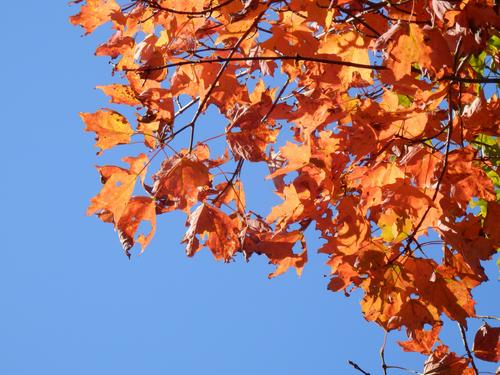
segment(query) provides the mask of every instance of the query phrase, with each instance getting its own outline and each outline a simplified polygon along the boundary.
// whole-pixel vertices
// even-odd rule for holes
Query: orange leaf
[[[134,190],[136,179],[140,176],[142,180],[145,176],[148,159],[143,153],[136,157],[127,157],[122,160],[130,164],[130,169],[126,169],[114,166],[108,166],[98,167],[104,185],[99,194],[91,199],[91,203],[87,211],[87,215],[91,215],[97,212],[107,211],[112,214],[114,223],[118,223],[125,211]]]
[[[364,38],[357,32],[352,31],[344,34],[328,34],[327,38],[323,40],[317,52],[320,54],[333,55],[338,59],[340,57],[342,61],[359,63],[369,65],[370,61],[368,50],[368,46]],[[368,86],[373,82],[370,69],[364,69],[353,67],[343,66],[339,74],[340,80],[344,88],[349,88],[352,84],[357,85]],[[355,83],[357,79],[358,84]]]
[[[86,126],[85,131],[92,131],[96,133],[96,146],[102,149],[97,154],[101,154],[103,150],[109,149],[116,145],[129,143],[134,132],[126,118],[120,114],[114,111],[108,109],[104,109],[92,114],[93,113],[79,113]]]
[[[267,276],[273,278],[286,272],[291,267],[295,268],[298,276],[300,276],[303,268],[307,260],[307,252],[303,239],[303,235],[300,231],[282,232],[274,234],[267,230],[250,226],[247,230],[243,250],[248,260],[253,253],[266,255],[269,259],[271,263],[277,265],[276,270]],[[300,241],[303,249],[302,253],[296,255],[293,251],[294,245]],[[252,225],[252,220],[248,222]]]
[[[209,187],[211,179],[207,166],[192,155],[186,155],[182,157],[175,157],[167,159],[163,162],[161,169],[153,177],[154,183],[152,192],[156,199],[166,205],[176,209],[181,209],[187,211],[198,201],[200,193],[205,189]]]
[[[469,360],[462,357],[458,357],[454,352],[449,352],[448,347],[442,345],[437,347],[434,351],[428,358],[425,363],[423,373],[422,375],[436,375],[440,374],[453,375],[466,375],[473,374],[473,372],[469,372],[468,364]]]
[[[156,227],[156,212],[154,200],[148,197],[132,197],[126,207],[116,226],[121,243],[126,255],[130,257],[129,250],[135,245],[135,235],[142,221],[149,221],[151,225],[151,229],[147,235],[142,234],[136,239],[142,246],[141,254],[153,237]]]
[[[94,29],[110,20],[110,17],[113,13],[121,11],[119,5],[113,0],[86,0],[87,4],[82,6],[80,13],[71,17],[70,18],[71,23],[77,25],[77,24],[81,26],[86,30],[86,35],[94,31]]]
[[[289,221],[297,219],[303,213],[304,207],[302,203],[294,185],[285,186],[283,193],[284,197],[284,202],[280,205],[273,207],[272,210],[266,219],[268,223],[272,223],[278,220],[278,224],[279,228],[283,228]]]
[[[404,351],[413,352],[418,352],[424,354],[431,354],[432,349],[438,338],[439,333],[441,329],[441,325],[436,325],[430,330],[418,330],[413,332],[412,335],[408,341],[398,341],[398,344],[402,347]]]
[[[128,85],[114,84],[113,85],[103,86],[97,86],[96,88],[100,89],[107,95],[111,97],[110,101],[111,103],[122,104],[133,106],[139,105],[140,101],[136,97],[134,91]]]
[[[274,172],[270,175],[265,178],[272,179],[278,176],[294,171],[303,167],[310,161],[311,153],[310,146],[306,144],[298,145],[288,142],[287,141],[286,145],[280,148],[280,152],[281,156],[285,158],[288,162],[286,166],[279,169]]]
[[[191,213],[186,224],[190,225],[182,241],[187,244],[186,251],[188,256],[192,256],[201,249],[200,239],[206,238],[202,245],[209,248],[216,260],[220,260],[229,261],[240,248],[240,241],[238,236],[239,230],[235,220],[231,218],[219,209],[204,203]]]

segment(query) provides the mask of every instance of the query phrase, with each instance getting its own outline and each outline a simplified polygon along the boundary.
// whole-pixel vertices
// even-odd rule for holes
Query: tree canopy
[[[130,107],[121,113],[107,108],[81,115],[87,131],[95,133],[99,154],[118,146],[128,150],[120,165],[97,166],[103,188],[92,200],[87,212],[114,226],[127,256],[136,243],[144,250],[154,236],[157,216],[176,210],[187,213],[185,244],[188,257],[207,247],[216,260],[229,262],[240,252],[247,260],[254,255],[266,256],[275,267],[270,279],[292,268],[300,275],[309,258],[304,231],[313,227],[324,241],[318,251],[326,256],[331,271],[328,289],[349,295],[354,289],[363,291],[361,306],[364,317],[388,331],[405,329],[409,340],[399,343],[402,349],[428,355],[423,374],[478,374],[475,358],[493,362],[499,360],[499,329],[486,324],[477,332],[472,348],[466,340],[467,319],[477,317],[472,290],[488,279],[481,262],[492,259],[500,245],[499,163],[500,103],[497,96],[500,79],[500,8],[491,0],[431,0],[369,1],[347,0],[140,0],[124,3],[113,0],[77,0],[82,9],[70,19],[88,34],[104,23],[111,23],[112,36],[96,49],[96,55],[111,58],[113,73],[123,81],[99,87],[112,102]],[[260,214],[246,203],[243,176],[248,163],[263,163],[281,203]],[[444,316],[459,323],[466,353],[463,357],[451,352],[439,338]],[[220,115],[219,123],[205,123],[204,114],[213,107]],[[208,128],[211,136],[202,140],[199,128]],[[383,373],[392,367],[385,363],[383,346],[381,352]],[[212,145],[223,140],[223,150]],[[354,369],[367,373],[354,362]]]

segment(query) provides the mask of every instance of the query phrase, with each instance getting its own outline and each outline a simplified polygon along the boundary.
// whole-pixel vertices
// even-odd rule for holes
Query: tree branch
[[[257,16],[250,26],[240,38],[234,46],[229,55],[224,62],[213,81],[207,92],[201,101],[197,110],[190,123],[191,129],[191,133],[189,150],[191,151],[193,147],[194,141],[194,132],[195,124],[197,120],[201,114],[211,95],[221,77],[239,46],[259,23],[261,19],[264,15],[267,10],[266,8]]]
[[[344,61],[313,57],[309,57],[297,55],[294,56],[286,55],[280,56],[259,56],[237,57],[220,57],[208,59],[186,60],[154,67],[128,68],[123,69],[123,71],[148,72],[186,65],[191,65],[213,63],[225,63],[239,61],[273,61],[277,60],[282,61],[301,61],[322,63],[326,64],[344,66],[353,67],[361,69],[378,70],[388,70],[387,66],[377,65],[362,64]]]
[[[468,357],[470,360],[473,369],[475,374],[477,375],[480,373],[479,372],[474,361],[474,359],[469,347],[466,336],[466,334],[464,326],[458,322],[457,322],[461,335],[462,341]]]
[[[365,371],[358,365],[354,362],[350,360],[348,360],[348,364],[350,365],[355,369],[359,371],[365,375],[371,375],[370,373]]]
[[[453,76],[445,76],[439,80],[467,83],[493,83],[500,84],[500,78],[469,78]]]
[[[380,355],[382,363],[383,374],[386,375],[387,375],[387,369],[388,367],[385,360],[385,349],[387,341],[388,331],[385,331],[384,336],[383,343],[380,349]]]
[[[159,4],[153,0],[140,0],[151,7],[163,11],[176,14],[192,16],[203,16],[219,9],[233,2],[235,0],[228,0],[222,3],[210,8],[200,11],[181,11],[170,8],[164,7]]]
[[[495,316],[487,315],[477,315],[472,318],[475,318],[480,319],[495,320],[500,321],[500,318]]]

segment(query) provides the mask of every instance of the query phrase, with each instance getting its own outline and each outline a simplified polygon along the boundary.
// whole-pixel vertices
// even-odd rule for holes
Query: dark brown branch
[[[354,362],[350,360],[348,362],[349,366],[350,365],[355,369],[359,371],[365,375],[371,375],[370,373],[365,371],[358,365]]]
[[[469,347],[467,340],[466,333],[464,326],[458,322],[457,321],[461,335],[462,341],[468,357],[470,359],[471,365],[473,369],[475,374],[477,375],[480,373],[479,372],[474,361],[474,359]]]
[[[287,80],[280,90],[276,98],[272,104],[270,108],[266,114],[262,117],[261,122],[265,122],[266,120],[272,112],[281,98],[284,92],[288,86],[290,82],[290,81],[289,77]]]
[[[381,35],[380,33],[364,20],[359,16],[352,13],[348,10],[343,8],[341,8],[341,11],[345,13],[352,19],[360,23],[368,29],[374,33],[375,37],[380,37]]]
[[[495,316],[487,315],[477,315],[472,318],[482,319],[491,320],[495,320],[500,321],[500,318]]]
[[[442,182],[447,170],[450,149],[452,137],[453,125],[453,116],[452,93],[452,87],[451,83],[448,87],[447,99],[448,105],[448,123],[446,127],[447,129],[447,137],[445,145],[445,150],[442,170],[437,181],[436,188],[431,199],[434,204],[441,186]],[[411,244],[416,237],[425,219],[434,205],[429,204],[426,209],[426,210],[412,232],[407,238],[407,242],[402,252],[401,252],[387,262],[388,266],[398,260],[400,256],[409,252]],[[461,38],[457,43],[454,56],[455,56],[454,69],[454,76],[459,73],[459,69],[457,69],[457,64],[459,57],[459,52],[461,45]]]
[[[457,82],[468,83],[493,83],[500,84],[500,78],[469,78],[453,76],[445,76],[440,80]]]
[[[292,56],[282,55],[284,56],[262,56],[240,57],[221,57],[209,59],[203,59],[184,61],[153,67],[147,67],[132,69],[123,69],[123,71],[133,71],[146,72],[165,69],[179,66],[212,63],[222,63],[238,61],[272,61],[276,60],[285,61],[301,61],[314,62],[335,65],[353,67],[372,70],[387,70],[387,66],[377,65],[362,64],[344,61],[313,57],[307,57],[298,55]]]
[[[164,7],[160,5],[154,0],[141,0],[145,3],[152,7],[159,10],[176,14],[192,16],[203,16],[210,13],[222,8],[227,5],[233,2],[235,0],[228,0],[222,3],[210,8],[204,10],[198,11],[181,11],[170,8]]]
[[[243,168],[244,159],[239,159],[236,167],[230,179],[228,180],[226,185],[217,195],[212,201],[214,204],[219,200],[221,196],[223,196],[228,189],[233,186],[234,181],[236,178],[241,172],[242,166]]]
[[[266,8],[258,15],[247,30],[241,36],[224,62],[213,81],[207,92],[201,101],[197,110],[192,120],[189,125],[191,126],[191,133],[189,150],[191,151],[193,149],[194,141],[194,134],[195,124],[205,107],[211,95],[217,84],[230,62],[232,57],[236,52],[240,45],[253,30],[258,24],[268,9]]]
[[[313,62],[325,64],[352,67],[362,69],[377,70],[377,71],[389,69],[383,65],[375,65],[365,64],[314,57],[309,57],[298,55],[292,56],[284,55],[282,56],[260,56],[238,57],[220,57],[208,59],[187,60],[153,67],[144,67],[132,69],[128,68],[122,70],[125,71],[146,72],[160,70],[186,65],[188,65],[234,62],[243,61],[300,61]],[[454,76],[446,76],[440,79],[442,81],[447,81],[469,83],[493,83],[500,84],[500,78],[466,78]]]

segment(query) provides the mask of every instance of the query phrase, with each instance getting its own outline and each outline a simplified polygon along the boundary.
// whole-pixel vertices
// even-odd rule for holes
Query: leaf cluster
[[[108,56],[121,82],[99,87],[113,103],[134,108],[135,116],[125,116],[109,108],[81,115],[88,131],[95,132],[99,154],[114,147],[142,143],[143,153],[122,159],[128,166],[98,166],[103,188],[92,200],[88,212],[115,226],[127,256],[137,242],[144,249],[153,237],[158,216],[179,209],[187,214],[184,240],[188,257],[207,247],[217,260],[230,261],[240,252],[248,260],[253,254],[266,256],[276,268],[268,277],[274,277],[292,268],[300,275],[309,258],[304,231],[312,225],[325,242],[318,251],[326,256],[331,271],[328,289],[349,295],[354,290],[362,290],[361,308],[365,318],[388,331],[405,329],[409,340],[399,343],[403,350],[428,354],[423,374],[477,374],[473,356],[490,361],[498,360],[498,328],[482,327],[473,350],[463,357],[451,352],[439,339],[444,316],[459,323],[463,330],[476,313],[472,290],[488,279],[481,262],[490,260],[500,246],[499,162],[500,104],[498,97],[500,47],[498,7],[489,0],[442,1],[276,0],[136,0],[126,4],[111,0],[79,0],[81,11],[70,19],[89,33],[109,21],[114,34],[95,51],[97,56]],[[264,163],[281,202],[266,215],[256,213],[247,205],[243,177],[248,163]],[[220,123],[206,123],[202,116],[211,107],[218,109]],[[198,137],[200,127],[211,129],[213,135],[205,140]],[[223,139],[225,150],[218,150],[212,142]],[[143,222],[149,222],[150,232],[140,234]]]

